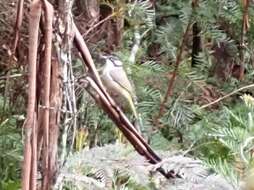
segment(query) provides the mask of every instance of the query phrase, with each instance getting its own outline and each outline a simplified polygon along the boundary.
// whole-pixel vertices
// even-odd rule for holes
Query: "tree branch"
[[[158,116],[156,120],[158,121],[159,117],[160,119],[164,113],[165,109],[165,106],[168,101],[169,97],[172,96],[174,84],[176,79],[177,74],[179,66],[181,62],[182,55],[186,41],[188,36],[188,32],[190,28],[191,24],[190,22],[189,22],[183,35],[182,41],[180,45],[178,54],[177,55],[175,66],[175,68],[170,80],[169,79],[168,88],[166,94],[161,104]]]
[[[250,84],[252,85],[248,85],[240,88],[224,96],[219,98],[214,101],[200,107],[199,109],[203,109],[215,104],[235,94],[238,92],[239,92],[246,89],[253,88],[254,86],[254,84]]]

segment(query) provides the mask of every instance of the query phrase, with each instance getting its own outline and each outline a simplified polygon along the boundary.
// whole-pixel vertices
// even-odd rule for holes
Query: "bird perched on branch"
[[[123,67],[123,64],[121,60],[115,56],[107,55],[99,55],[99,60],[98,60],[102,66],[99,70],[102,82],[105,86],[107,91],[121,108],[126,111],[131,110],[131,111],[135,118],[135,121],[138,121],[138,115],[135,106],[136,98],[134,90],[131,84]],[[140,128],[136,129],[140,132]]]

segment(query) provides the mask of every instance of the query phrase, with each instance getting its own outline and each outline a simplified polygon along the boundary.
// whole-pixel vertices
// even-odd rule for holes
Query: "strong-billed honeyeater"
[[[99,70],[102,82],[106,88],[108,92],[116,102],[119,105],[126,111],[127,110],[131,110],[134,116],[136,121],[138,120],[138,115],[135,106],[134,102],[136,102],[136,98],[134,90],[130,82],[124,69],[123,64],[121,60],[115,56],[107,55],[100,55],[98,60],[102,66]]]

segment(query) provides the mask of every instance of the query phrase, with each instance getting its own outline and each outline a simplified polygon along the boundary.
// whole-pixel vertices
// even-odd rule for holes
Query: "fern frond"
[[[148,29],[149,28],[153,28],[155,23],[155,11],[152,7],[152,5],[150,1],[148,0],[142,1],[138,0],[140,1],[134,1],[136,2],[127,4],[127,11],[128,9],[126,16],[127,20],[132,24],[137,25],[146,25]]]
[[[216,172],[220,174],[232,184],[235,188],[239,187],[239,177],[237,173],[230,163],[229,164],[227,160],[224,160],[220,158],[216,159],[212,159],[204,160],[204,161],[207,166],[207,167],[211,168]]]
[[[180,128],[188,126],[193,120],[195,117],[195,115],[191,107],[192,106],[190,106],[178,101],[177,101],[172,105],[171,105],[169,109],[166,113],[162,119],[163,123],[167,125],[169,125],[175,128]]]

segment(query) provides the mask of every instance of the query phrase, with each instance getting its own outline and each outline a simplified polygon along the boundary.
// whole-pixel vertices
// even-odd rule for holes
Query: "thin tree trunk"
[[[175,66],[175,68],[171,77],[168,83],[168,86],[167,91],[163,100],[160,106],[159,114],[158,115],[156,119],[156,123],[158,126],[158,121],[163,115],[165,111],[165,107],[167,102],[168,102],[169,97],[171,97],[172,96],[174,84],[176,79],[179,66],[181,62],[182,56],[184,50],[185,44],[186,41],[188,36],[188,32],[191,26],[191,23],[188,23],[188,24],[183,35],[182,39],[177,56]]]
[[[43,152],[42,156],[43,160],[43,178],[42,189],[45,190],[49,190],[51,185],[49,182],[50,181],[50,177],[49,172],[50,174],[49,165],[49,122],[50,92],[50,83],[51,67],[51,63],[52,41],[52,34],[53,30],[52,26],[53,22],[53,13],[54,11],[52,6],[47,0],[43,0],[43,5],[45,13],[45,25],[44,30],[45,28],[44,34],[45,32],[45,51],[43,63],[42,69],[43,67],[42,75],[43,73],[43,84],[42,97],[41,102],[43,107],[42,118],[42,124],[41,128],[43,131]]]
[[[33,184],[32,180],[36,178],[36,169],[32,169],[32,134],[35,133],[35,124],[37,119],[35,114],[36,102],[36,69],[37,55],[38,37],[39,25],[41,13],[41,4],[40,0],[34,0],[31,4],[30,10],[29,25],[29,53],[28,57],[29,61],[29,79],[28,100],[27,113],[27,117],[26,121],[24,125],[25,133],[24,161],[22,168],[22,190],[30,190],[31,184]],[[35,143],[35,137],[34,140]]]

